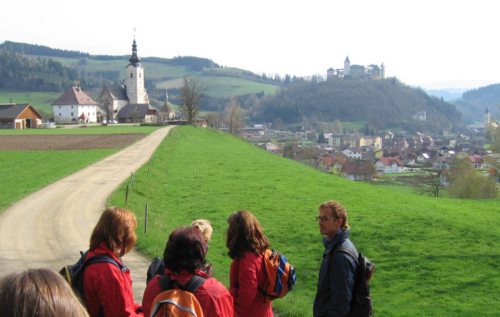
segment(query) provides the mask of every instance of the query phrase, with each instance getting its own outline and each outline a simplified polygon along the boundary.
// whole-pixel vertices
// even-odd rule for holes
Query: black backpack
[[[154,276],[159,275],[163,275],[165,270],[165,266],[163,261],[164,260],[159,257],[155,257],[151,262],[149,266],[147,271],[147,275],[146,284],[150,283],[149,282]]]
[[[372,262],[359,251],[357,259],[355,254],[349,250],[344,248],[338,248],[333,253],[342,252],[349,254],[357,263],[357,268],[355,274],[354,288],[353,291],[350,309],[348,316],[351,317],[368,317],[373,315],[372,301],[370,295],[370,287],[369,282],[375,270],[375,264]]]
[[[124,265],[119,263],[109,256],[107,255],[101,255],[95,256],[87,260],[85,260],[88,251],[84,252],[80,251],[81,256],[79,260],[74,264],[64,266],[59,272],[63,277],[71,286],[78,297],[84,302],[83,289],[83,273],[85,268],[89,265],[96,263],[109,263],[114,265],[124,272],[128,270]]]

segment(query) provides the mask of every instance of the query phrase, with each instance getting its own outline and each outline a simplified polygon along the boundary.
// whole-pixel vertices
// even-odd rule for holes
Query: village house
[[[348,161],[348,157],[344,154],[341,152],[337,152],[335,153],[328,153],[324,154],[319,158],[317,163],[316,166],[323,171],[328,172],[334,170],[341,170],[343,164]]]
[[[345,162],[342,166],[341,171],[342,176],[350,180],[359,181],[371,180],[375,171],[371,162],[360,160],[355,160],[353,161],[349,161]]]
[[[391,173],[399,173],[403,171],[403,166],[401,160],[397,157],[381,157],[375,164],[375,170],[378,172],[386,174]]]
[[[86,123],[97,123],[97,103],[82,90],[80,86],[72,86],[62,96],[52,103],[53,107],[53,116],[56,124]]]
[[[0,128],[17,129],[36,128],[40,126],[42,122],[42,115],[30,104],[20,104],[11,103],[7,104],[0,104]]]
[[[363,150],[361,148],[355,147],[350,147],[341,152],[344,154],[348,157],[354,159],[362,159],[363,154]]]

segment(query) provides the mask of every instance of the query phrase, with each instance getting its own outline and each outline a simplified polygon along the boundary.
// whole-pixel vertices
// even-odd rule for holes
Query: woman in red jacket
[[[112,207],[104,210],[90,237],[90,248],[87,254],[86,260],[98,255],[106,255],[116,263],[94,263],[87,266],[83,274],[83,280],[84,300],[90,316],[121,317],[129,317],[143,316],[142,308],[134,302],[132,283],[130,272],[123,264],[120,258],[127,253],[135,246],[136,238],[135,230],[137,225],[135,215],[127,209]]]
[[[259,290],[259,285],[264,284],[265,278],[265,274],[263,266],[263,254],[269,246],[269,243],[258,220],[248,211],[239,211],[230,215],[228,219],[229,227],[228,227],[226,244],[229,250],[229,256],[233,259],[230,269],[230,291],[234,299],[234,309],[236,317],[251,317],[255,316],[264,317],[273,317],[272,304]]]
[[[186,285],[194,275],[203,277],[205,280],[193,293],[198,301],[202,309],[204,317],[233,317],[233,300],[231,295],[224,285],[203,271],[205,267],[205,259],[207,251],[207,247],[202,234],[199,230],[193,227],[175,229],[170,235],[164,251],[163,259],[165,266],[164,274],[168,276],[171,283],[175,284]],[[162,291],[160,283],[161,275],[156,275],[149,282],[145,290],[142,303],[143,305],[145,316],[150,316],[154,299]]]

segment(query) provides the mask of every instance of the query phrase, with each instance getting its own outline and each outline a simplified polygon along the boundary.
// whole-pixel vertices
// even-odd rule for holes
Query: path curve
[[[157,130],[130,146],[88,167],[62,179],[32,194],[15,204],[0,215],[0,277],[10,272],[33,268],[47,267],[56,270],[77,260],[79,250],[87,250],[91,232],[105,206],[107,199],[112,192],[135,171],[147,162],[172,127],[165,127]],[[135,300],[140,304],[145,286],[145,278],[149,261],[133,250],[124,257],[124,263],[131,269],[133,282]]]

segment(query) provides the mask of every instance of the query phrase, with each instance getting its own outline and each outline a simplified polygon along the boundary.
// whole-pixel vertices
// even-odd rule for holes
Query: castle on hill
[[[367,79],[371,79],[380,80],[385,78],[385,67],[383,63],[379,66],[375,64],[371,64],[367,66],[351,64],[348,55],[344,62],[344,68],[335,69],[330,67],[327,71],[327,80],[337,78],[344,78]]]

